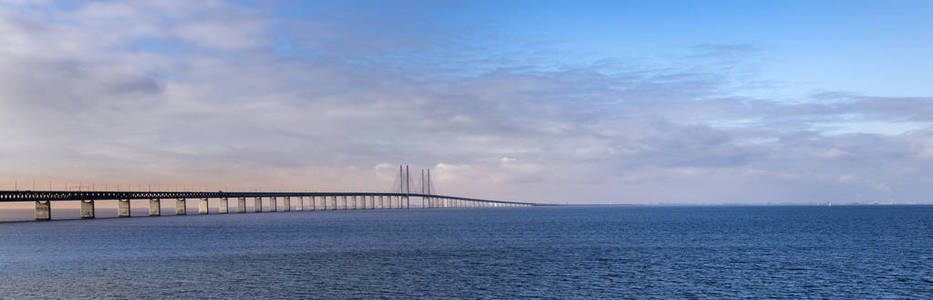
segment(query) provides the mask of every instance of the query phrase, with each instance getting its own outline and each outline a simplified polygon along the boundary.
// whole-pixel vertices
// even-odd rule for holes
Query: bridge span
[[[210,200],[215,199],[220,214],[231,213],[230,199],[236,199],[235,213],[247,213],[247,199],[253,199],[253,212],[263,212],[264,203],[268,203],[268,211],[275,212],[280,208],[284,211],[323,210],[392,209],[411,209],[411,198],[420,198],[420,204],[416,203],[416,208],[462,208],[539,206],[543,204],[523,202],[503,201],[419,193],[351,192],[226,192],[130,191],[0,191],[0,202],[35,202],[35,220],[51,220],[51,201],[80,201],[80,217],[84,219],[95,219],[95,201],[108,200],[118,201],[118,217],[131,217],[131,200],[149,200],[149,216],[162,216],[162,200],[175,199],[175,215],[187,215],[187,199],[194,199],[198,201],[197,215],[209,214]],[[293,199],[297,200],[293,207],[292,203]],[[278,199],[282,200],[280,207]]]

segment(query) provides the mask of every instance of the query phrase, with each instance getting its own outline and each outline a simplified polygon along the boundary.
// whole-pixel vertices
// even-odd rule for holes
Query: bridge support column
[[[337,210],[338,206],[338,203],[337,196],[330,196],[331,200],[332,208],[332,210]]]
[[[370,200],[369,210],[370,209],[375,209],[376,201],[376,197],[378,196],[373,195],[369,196]]]
[[[291,204],[290,197],[284,197],[283,202],[283,211],[287,212],[291,211]]]
[[[262,204],[262,197],[258,197],[254,198],[254,212],[255,212],[259,213],[263,211]]]
[[[382,195],[377,197],[379,197],[379,208],[381,209],[385,209],[385,197],[386,196]]]
[[[128,199],[118,199],[118,217],[131,217],[130,200]]]
[[[47,200],[40,201],[35,201],[35,220],[40,221],[44,221],[51,220],[51,201]]]
[[[352,200],[352,209],[354,209],[354,210],[358,208],[358,204],[359,196],[351,196]]]
[[[245,213],[246,211],[246,198],[244,197],[239,197],[238,200],[238,213]]]
[[[278,210],[278,204],[277,197],[270,197],[270,202],[269,211],[272,212],[277,212]]]
[[[95,218],[95,205],[94,200],[81,200],[80,203],[81,201],[80,217],[83,219],[88,219]]]
[[[297,211],[303,211],[304,209],[304,198],[303,196],[299,196],[298,201],[296,204],[295,209]]]
[[[315,196],[311,196],[309,197],[310,205],[310,210],[312,210],[313,211],[318,209],[317,206],[317,197]]]
[[[348,209],[348,196],[342,196],[343,204],[343,209],[346,210]]]
[[[176,215],[186,215],[186,199],[182,198],[183,199],[176,199],[176,203],[175,207],[176,211]]]
[[[360,208],[365,210],[366,209],[368,208],[367,197],[366,195],[361,195],[363,196],[359,196],[361,203],[361,204]]]
[[[94,200],[80,200],[81,204],[80,217],[83,219],[90,219],[95,218],[95,205]]]
[[[225,198],[220,198],[219,209],[219,213],[222,214],[228,214],[229,212],[229,203],[228,198],[224,197]]]
[[[198,210],[198,214],[201,215],[205,215],[209,214],[209,199],[207,198],[203,198],[199,200]]]
[[[161,216],[161,199],[150,199],[149,202],[149,216]]]

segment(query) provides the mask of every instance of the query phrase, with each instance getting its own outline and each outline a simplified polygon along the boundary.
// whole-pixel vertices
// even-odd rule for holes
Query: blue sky
[[[922,96],[931,94],[931,85],[925,84],[933,69],[929,53],[933,52],[933,41],[928,13],[933,7],[929,1],[779,1],[474,1],[431,3],[360,3],[316,1],[284,4],[273,9],[275,16],[285,19],[305,19],[333,13],[380,18],[399,18],[395,24],[402,26],[375,29],[391,31],[397,29],[409,32],[393,34],[429,35],[448,30],[462,35],[451,37],[455,42],[474,44],[493,55],[509,50],[516,51],[536,44],[555,53],[536,64],[549,64],[555,59],[564,64],[583,65],[603,58],[629,58],[666,60],[685,54],[693,47],[705,45],[741,45],[759,51],[760,78],[790,85],[786,93],[801,95],[808,93],[841,90],[868,95]],[[287,41],[289,32],[277,32]]]
[[[385,190],[391,186],[397,163],[407,163],[416,168],[433,168],[439,191],[471,196],[547,202],[672,204],[863,203],[927,203],[933,168],[933,71],[930,1],[403,1],[52,1],[0,0],[0,117],[1,135],[0,162],[15,171],[0,175],[0,187],[33,180],[61,186],[92,182],[109,186],[145,185],[215,189],[295,188],[325,190]]]

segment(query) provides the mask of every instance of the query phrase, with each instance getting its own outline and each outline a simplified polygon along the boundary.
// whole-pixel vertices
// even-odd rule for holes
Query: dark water
[[[724,298],[933,298],[933,206],[873,207],[573,207],[500,209],[266,213],[256,214],[88,220],[0,224],[0,298],[378,298]]]

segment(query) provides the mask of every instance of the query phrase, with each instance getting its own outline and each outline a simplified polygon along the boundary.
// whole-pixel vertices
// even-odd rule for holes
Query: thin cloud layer
[[[699,45],[665,61],[631,58],[594,57],[584,62],[558,63],[560,51],[528,43],[519,55],[480,44],[471,49],[462,29],[433,23],[413,7],[411,15],[395,18],[352,10],[295,18],[278,17],[275,5],[252,7],[218,1],[89,2],[65,9],[45,3],[11,2],[0,5],[0,140],[0,163],[6,166],[1,185],[53,182],[55,187],[77,183],[127,187],[151,184],[163,188],[248,189],[263,188],[389,190],[400,162],[431,169],[441,193],[555,203],[666,203],[670,204],[871,202],[926,203],[933,168],[933,98],[865,96],[841,92],[815,94],[790,101],[750,95],[744,91],[768,89],[769,83],[754,78],[754,62],[763,50],[751,45]]]

